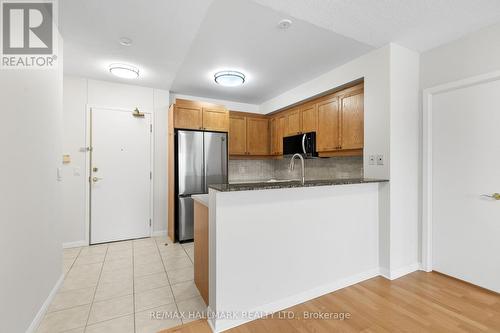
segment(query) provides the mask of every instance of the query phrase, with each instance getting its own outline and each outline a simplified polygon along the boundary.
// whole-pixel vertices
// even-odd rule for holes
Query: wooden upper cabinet
[[[246,155],[247,150],[246,146],[247,142],[247,132],[246,117],[237,115],[229,115],[229,132],[228,136],[229,138],[229,155]]]
[[[277,153],[277,118],[274,117],[269,120],[270,134],[270,155],[276,155]]]
[[[202,129],[202,108],[191,107],[175,106],[174,111],[174,127],[184,129],[193,129],[197,130]]]
[[[270,147],[269,134],[269,119],[265,118],[259,118],[247,117],[247,151],[248,155],[268,155]]]
[[[301,132],[303,133],[316,132],[317,130],[317,124],[318,120],[317,111],[317,105],[315,104],[310,104],[300,109],[302,110],[300,114],[301,118],[302,128]]]
[[[324,101],[317,104],[318,123],[317,138],[316,137],[317,145],[317,151],[320,152],[340,150],[340,115],[339,110],[338,99],[337,97]]]
[[[285,131],[285,136],[291,136],[299,134],[302,132],[301,115],[299,107],[285,112],[285,125],[286,123]]]
[[[227,132],[229,129],[229,111],[225,109],[221,108],[209,108],[204,107],[202,110],[203,112],[202,121],[203,125],[202,126],[204,130]]]
[[[341,149],[362,149],[364,146],[364,95],[362,90],[346,96],[341,99],[342,112],[341,113]]]

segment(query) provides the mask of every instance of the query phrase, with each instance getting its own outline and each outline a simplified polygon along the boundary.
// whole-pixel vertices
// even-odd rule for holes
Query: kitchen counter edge
[[[356,179],[343,179],[321,180],[308,180],[303,185],[300,181],[272,183],[267,182],[257,183],[246,183],[224,184],[218,184],[210,185],[209,188],[222,192],[241,191],[264,190],[274,189],[295,188],[305,187],[328,186],[344,185],[387,182],[390,180],[382,179],[358,178]]]

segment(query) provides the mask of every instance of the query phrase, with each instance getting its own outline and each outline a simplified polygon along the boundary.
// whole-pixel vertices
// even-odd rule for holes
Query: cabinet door
[[[301,122],[300,109],[297,108],[287,112],[285,116],[286,127],[285,136],[289,136],[296,135],[301,133],[301,127],[302,129]]]
[[[269,120],[270,132],[270,155],[277,155],[278,148],[277,143],[278,143],[277,130],[277,118],[273,118]]]
[[[327,151],[331,151],[340,149],[339,127],[340,123],[340,117],[338,103],[338,99],[334,98],[317,104],[318,118],[317,145],[317,152]]]
[[[316,132],[317,130],[317,111],[316,104],[305,107],[301,111],[302,129],[302,133]]]
[[[223,132],[227,132],[229,128],[229,114],[228,110],[219,108],[203,108],[203,129],[206,130]]]
[[[283,141],[285,125],[285,117],[281,116],[276,119],[276,155],[283,155]]]
[[[364,146],[364,96],[363,91],[355,94],[342,98],[341,124],[341,149],[362,149]]]
[[[176,105],[174,115],[174,127],[181,129],[202,129],[202,108],[177,107]]]
[[[247,151],[248,155],[269,155],[269,120],[265,118],[257,118],[247,117]]]
[[[229,118],[229,131],[228,135],[229,143],[229,155],[245,155],[247,150],[246,149],[246,139],[247,135],[246,126],[246,117],[240,116],[235,116],[231,115]]]

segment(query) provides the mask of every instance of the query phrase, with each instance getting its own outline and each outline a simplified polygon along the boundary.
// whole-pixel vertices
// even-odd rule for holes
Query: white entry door
[[[434,270],[500,293],[500,201],[484,196],[500,191],[500,81],[492,81],[474,85],[434,95],[432,102],[432,256],[433,271]]]
[[[150,236],[151,212],[151,186],[152,182],[151,153],[152,142],[151,123],[151,115],[146,113],[143,118],[133,116],[132,111],[92,108],[91,113],[91,179],[90,236],[91,244],[145,237]]]

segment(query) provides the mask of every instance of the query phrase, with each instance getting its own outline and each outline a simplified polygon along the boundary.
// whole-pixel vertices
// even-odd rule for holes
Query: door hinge
[[[150,125],[150,132],[152,133],[153,130],[152,125],[151,123]]]
[[[149,220],[149,226],[151,227],[152,226],[152,222],[150,218]]]
[[[150,180],[152,180],[152,172],[150,170]]]

